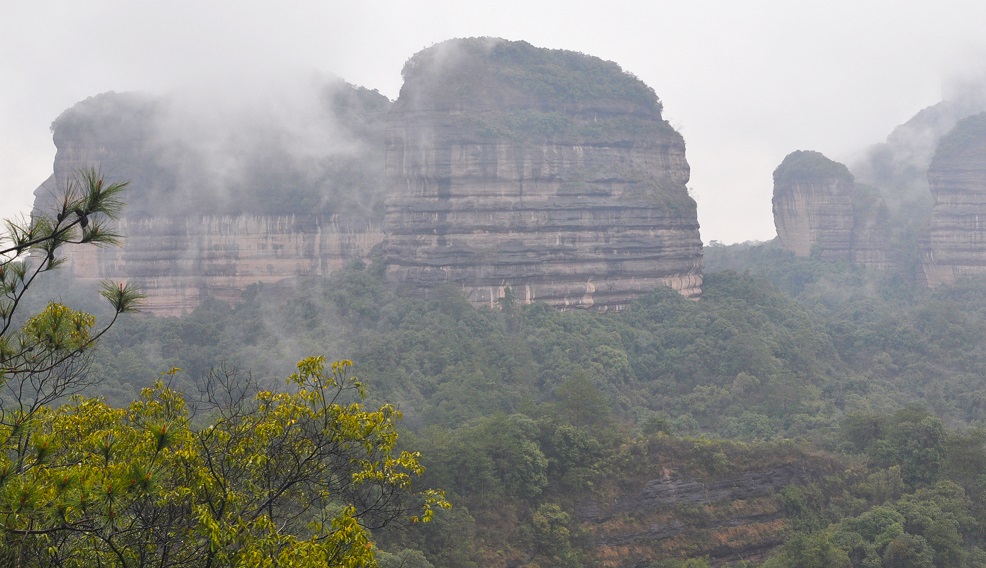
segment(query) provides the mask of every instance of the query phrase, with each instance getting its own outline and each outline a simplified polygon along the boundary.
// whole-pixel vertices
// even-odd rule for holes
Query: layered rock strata
[[[384,251],[389,279],[424,295],[438,285],[453,284],[477,305],[494,305],[509,295],[521,302],[542,300],[561,307],[616,309],[657,286],[668,285],[693,298],[701,292],[701,249],[695,205],[686,188],[689,174],[682,137],[664,121],[660,102],[652,90],[614,64],[578,53],[537,49],[523,42],[477,39],[445,42],[410,59],[400,99],[393,105],[382,95],[332,79],[271,101],[207,110],[180,99],[109,93],[85,100],[61,115],[52,125],[57,152],[53,175],[36,193],[36,208],[46,208],[78,167],[97,166],[110,179],[131,181],[125,213],[118,227],[126,241],[121,249],[82,250],[71,259],[72,270],[82,278],[138,279],[149,296],[149,311],[166,315],[191,310],[205,298],[235,299],[246,285],[306,275],[322,275],[352,258],[362,258],[387,234]]]
[[[827,456],[798,451],[778,453],[758,451],[757,456],[729,453],[729,473],[717,474],[699,467],[681,452],[686,447],[675,441],[650,438],[646,448],[633,448],[640,459],[637,477],[622,477],[618,483],[602,480],[578,502],[574,516],[579,522],[593,566],[629,568],[670,564],[684,557],[706,557],[712,566],[730,566],[742,560],[758,562],[791,535],[792,514],[785,510],[781,489],[805,487],[843,469],[845,465]]]
[[[952,283],[963,275],[986,275],[986,112],[963,119],[940,141],[928,172],[929,184],[934,203],[929,224],[927,247],[923,264],[925,276],[930,287]]]
[[[853,177],[845,166],[829,159],[815,151],[795,151],[787,156],[774,171],[774,189],[772,201],[773,215],[778,238],[783,248],[792,251],[799,256],[809,256],[814,250],[824,259],[849,260],[853,224],[852,207]]]
[[[701,244],[695,206],[685,185],[689,178],[683,138],[662,119],[660,102],[650,89],[614,64],[577,53],[539,49],[522,42],[478,39],[448,41],[417,54],[404,69],[405,83],[390,115],[387,143],[387,177],[395,192],[386,205],[384,249],[389,279],[420,294],[446,283],[460,289],[475,305],[495,305],[508,294],[522,303],[541,301],[567,308],[618,309],[655,286],[668,285],[693,298],[701,292]]]
[[[885,269],[890,263],[886,246],[887,234],[887,210],[877,191],[873,188],[856,186],[853,176],[845,165],[832,161],[819,152],[798,150],[788,155],[774,171],[774,188],[772,202],[774,220],[780,246],[800,256],[814,255],[825,260],[848,261]]]
[[[258,283],[274,283],[301,276],[324,276],[355,259],[366,258],[373,247],[382,241],[383,235],[378,225],[348,225],[331,216],[307,215],[259,216],[209,216],[180,219],[170,217],[148,218],[126,218],[117,224],[118,231],[127,236],[124,246],[101,249],[81,247],[68,254],[68,268],[78,278],[96,280],[111,277],[134,279],[147,297],[142,310],[157,315],[178,315],[199,305],[207,298],[233,303],[240,300],[242,292],[250,285]]]
[[[207,297],[234,302],[250,284],[275,282],[303,275],[322,276],[354,259],[364,258],[383,238],[381,227],[384,197],[382,119],[390,104],[384,96],[333,79],[310,87],[312,92],[292,95],[299,105],[276,116],[264,104],[224,117],[219,109],[183,110],[180,101],[134,94],[107,93],[83,101],[59,116],[52,128],[57,151],[52,177],[36,191],[35,207],[47,208],[79,168],[98,167],[109,179],[129,181],[124,212],[113,229],[124,237],[122,247],[82,247],[69,254],[69,270],[81,279],[137,280],[146,297],[145,310],[156,315],[173,315],[192,310]],[[203,117],[213,111],[220,117]]]

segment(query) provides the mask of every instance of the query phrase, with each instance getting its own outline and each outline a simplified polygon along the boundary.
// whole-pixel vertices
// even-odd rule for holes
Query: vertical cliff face
[[[291,86],[303,92],[245,102],[237,109],[224,109],[174,97],[155,97],[131,93],[106,93],[88,98],[62,113],[52,124],[53,140],[57,150],[51,179],[36,190],[36,204],[41,206],[81,168],[96,166],[109,178],[130,181],[125,215],[129,217],[178,217],[203,214],[220,215],[314,214],[339,215],[358,221],[381,220],[386,190],[383,178],[383,120],[391,104],[383,95],[330,78],[323,81]]]
[[[929,228],[932,209],[936,207],[929,185],[929,171],[939,143],[959,121],[986,109],[986,93],[980,81],[948,85],[944,100],[920,111],[912,118],[892,131],[884,142],[873,146],[852,167],[857,187],[854,203],[858,201],[860,186],[869,186],[879,202],[877,214],[861,224],[857,214],[854,230],[854,257],[860,263],[881,268],[891,268],[901,276],[918,284],[935,284],[942,280],[951,281],[952,267],[937,266],[931,253]],[[940,242],[943,235],[934,238]],[[865,239],[866,232],[873,236]]]
[[[853,224],[852,208],[853,178],[845,166],[829,159],[815,151],[797,151],[788,155],[774,172],[773,214],[778,237],[782,246],[800,256],[808,256],[814,249],[823,259],[848,260],[850,256]]]
[[[782,247],[800,256],[814,255],[825,260],[848,261],[877,268],[888,268],[892,262],[887,248],[888,222],[887,209],[877,189],[868,186],[855,184],[853,176],[845,166],[813,151],[795,151],[787,156],[774,172],[773,214],[779,242]]]
[[[149,313],[171,315],[194,309],[205,297],[236,301],[245,287],[258,282],[274,282],[302,275],[324,275],[352,259],[364,257],[384,238],[381,229],[384,199],[383,118],[391,102],[380,94],[330,79],[293,98],[298,103],[284,115],[269,115],[265,104],[231,116],[203,117],[211,113],[223,114],[218,108],[186,113],[177,100],[132,94],[107,93],[85,100],[61,115],[51,126],[57,150],[52,177],[36,191],[35,207],[45,207],[79,168],[96,166],[110,179],[130,181],[124,213],[116,228],[125,239],[121,248],[82,248],[69,255],[69,269],[80,278],[136,279],[148,297],[146,304]]]
[[[854,182],[847,181],[846,172],[826,171],[824,157],[816,156],[813,165],[802,159],[809,172],[800,179],[775,184],[775,221],[780,242],[788,249],[803,255],[815,247],[823,258],[847,259],[855,263],[878,269],[895,271],[899,276],[920,284],[952,281],[954,270],[950,259],[938,264],[930,246],[929,222],[933,206],[938,210],[934,240],[939,243],[958,239],[959,230],[941,229],[947,207],[936,208],[929,186],[929,170],[939,142],[959,121],[986,108],[983,87],[977,82],[952,85],[944,100],[920,111],[905,123],[895,128],[883,142],[872,146],[851,167]],[[947,160],[937,164],[940,178],[948,168]],[[844,243],[847,229],[851,236],[847,255]],[[939,246],[939,256],[947,253]]]
[[[963,119],[940,141],[928,172],[928,179],[934,203],[929,224],[928,245],[924,261],[924,272],[930,286],[953,283],[960,275],[986,275],[986,112]]]
[[[132,182],[120,231],[127,237],[121,250],[80,251],[69,259],[73,272],[84,278],[138,279],[149,296],[150,311],[164,314],[192,310],[205,296],[233,300],[246,285],[306,274],[323,274],[349,259],[364,256],[387,235],[384,251],[390,279],[422,294],[443,283],[460,287],[474,304],[494,305],[509,292],[520,302],[542,300],[558,306],[616,309],[655,286],[668,285],[691,297],[701,291],[701,249],[695,203],[686,192],[689,175],[682,137],[662,119],[660,102],[651,89],[613,64],[578,53],[538,49],[522,42],[483,39],[448,41],[414,56],[405,67],[405,84],[398,102],[336,80],[299,86],[287,98],[203,109],[176,98],[110,93],[86,99],[57,118],[52,127],[57,151],[52,178],[36,191],[36,207],[45,207],[78,168],[96,165],[110,179]]]
[[[650,89],[612,63],[576,53],[535,48],[523,42],[477,39],[449,41],[415,55],[404,69],[405,83],[390,115],[387,143],[387,178],[394,191],[386,206],[384,248],[389,279],[420,293],[445,283],[460,288],[476,305],[494,305],[510,291],[519,302],[543,301],[560,306],[615,310],[654,286],[669,285],[687,296],[698,296],[701,288],[701,249],[695,205],[685,185],[689,177],[683,139],[662,119],[660,102]]]
[[[69,251],[69,269],[77,278],[97,280],[108,278],[137,280],[143,293],[147,294],[142,310],[157,315],[178,315],[199,305],[207,298],[232,303],[240,300],[242,292],[250,285],[258,283],[274,283],[302,276],[325,276],[355,259],[366,258],[373,247],[382,241],[383,235],[378,225],[348,223],[334,215],[234,215],[230,216],[160,217],[124,218],[117,225],[118,232],[127,236],[123,247],[101,249],[82,247]]]

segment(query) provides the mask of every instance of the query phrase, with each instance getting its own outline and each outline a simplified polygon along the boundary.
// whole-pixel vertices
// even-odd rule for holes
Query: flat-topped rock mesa
[[[986,112],[960,120],[951,131],[940,140],[928,173],[929,184],[934,203],[929,223],[927,249],[924,257],[923,268],[929,286],[933,287],[944,284],[950,284],[963,275],[986,275]]]
[[[106,93],[80,102],[57,118],[51,127],[57,151],[52,177],[36,191],[35,207],[45,207],[79,168],[97,166],[109,179],[130,181],[124,214],[115,227],[125,237],[122,247],[80,247],[69,255],[69,270],[80,279],[134,279],[147,295],[146,311],[160,315],[178,314],[195,308],[206,297],[232,301],[250,284],[275,282],[303,275],[323,275],[369,253],[381,240],[384,194],[383,119],[391,102],[381,95],[332,78],[293,98],[289,114],[276,115],[276,105],[236,109],[223,116],[223,109],[207,109],[208,116],[183,108],[180,100],[133,94]]]
[[[658,285],[668,285],[693,298],[701,291],[701,249],[695,205],[685,185],[690,175],[682,137],[662,119],[660,102],[651,89],[613,63],[578,53],[538,49],[522,42],[476,39],[445,42],[414,56],[405,67],[405,84],[398,102],[336,79],[289,85],[282,93],[254,92],[208,101],[113,92],[89,98],[64,112],[51,126],[57,150],[52,177],[36,190],[36,207],[44,209],[78,169],[96,165],[108,179],[131,181],[118,230],[126,237],[122,248],[83,248],[70,255],[70,270],[81,279],[137,279],[148,296],[148,312],[170,315],[193,309],[206,297],[234,301],[249,284],[327,273],[353,259],[363,258],[388,235],[383,251],[391,280],[421,294],[446,283],[461,288],[474,304],[493,305],[510,290],[521,303],[542,300],[557,306],[616,309]]]
[[[536,48],[526,43],[491,39],[463,39],[438,44],[411,57],[403,71],[405,83],[390,113],[387,143],[387,178],[394,190],[386,205],[384,249],[388,278],[409,290],[424,294],[433,287],[448,284],[461,289],[475,305],[494,305],[510,291],[519,302],[543,301],[561,307],[617,309],[655,286],[668,285],[691,297],[701,294],[701,247],[695,202],[688,194],[689,168],[681,135],[662,118],[662,106],[652,89],[611,62],[574,52]]]
[[[774,171],[773,213],[778,239],[782,247],[800,256],[816,255],[825,260],[849,261],[882,268],[890,264],[886,249],[887,215],[886,208],[875,189],[855,184],[853,176],[845,165],[832,161],[819,152],[798,150],[788,155]]]

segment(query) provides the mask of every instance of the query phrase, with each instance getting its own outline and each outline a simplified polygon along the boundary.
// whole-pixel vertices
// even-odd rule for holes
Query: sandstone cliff
[[[379,225],[348,222],[335,215],[217,215],[188,217],[126,217],[117,223],[118,232],[126,236],[125,246],[100,249],[85,246],[69,252],[69,268],[76,277],[84,279],[129,278],[137,280],[147,297],[143,303],[144,311],[157,315],[176,315],[189,311],[209,298],[231,303],[240,300],[242,292],[252,284],[278,282],[301,276],[324,276],[355,259],[368,257],[372,248],[383,240]]]
[[[772,202],[775,225],[781,246],[799,256],[817,255],[821,259],[849,261],[885,269],[890,264],[886,245],[888,232],[886,207],[876,189],[865,186],[857,186],[852,175],[844,165],[833,161],[815,151],[795,151],[787,156],[774,172],[774,190]]]
[[[826,171],[824,156],[814,156],[815,165],[802,161],[809,173],[775,186],[775,223],[782,246],[801,255],[807,255],[814,248],[821,258],[846,260],[869,267],[892,271],[905,281],[933,284],[943,278],[951,282],[952,276],[934,276],[930,273],[950,273],[952,269],[939,267],[931,259],[929,223],[934,202],[929,186],[929,170],[939,142],[960,120],[986,109],[986,91],[978,81],[950,84],[943,101],[920,111],[907,122],[896,127],[883,142],[872,146],[852,165],[850,179],[841,164]],[[849,235],[848,250],[846,246],[847,230]]]
[[[774,189],[772,205],[777,234],[782,246],[800,256],[808,256],[814,248],[822,258],[829,259],[848,260],[849,256],[852,227],[852,204],[853,178],[846,167],[830,160],[818,152],[808,151],[795,151],[787,156],[774,172]]]
[[[157,314],[175,314],[193,309],[206,297],[234,301],[249,284],[282,280],[303,274],[323,275],[352,259],[364,257],[382,240],[381,224],[384,198],[383,118],[391,102],[381,95],[331,79],[311,86],[311,92],[292,99],[297,103],[288,116],[273,115],[264,103],[225,117],[219,109],[193,111],[183,108],[181,100],[109,92],[83,101],[61,115],[51,126],[57,151],[52,177],[36,191],[36,207],[44,207],[78,168],[95,166],[112,179],[130,181],[126,209],[117,229],[125,238],[122,248],[81,249],[69,256],[69,270],[82,279],[137,279],[147,296],[147,311]]]
[[[87,251],[69,259],[73,272],[84,278],[136,279],[142,283],[152,313],[169,314],[193,309],[206,296],[229,300],[250,283],[326,272],[352,258],[362,258],[387,235],[384,252],[391,280],[421,294],[444,283],[460,288],[475,305],[494,305],[509,292],[521,302],[542,300],[557,306],[615,309],[657,286],[668,285],[691,297],[701,291],[701,249],[695,205],[685,185],[690,175],[682,138],[662,117],[661,103],[650,88],[612,63],[578,53],[537,49],[523,42],[477,39],[446,42],[414,56],[404,69],[405,83],[398,102],[335,79],[299,87],[285,100],[262,100],[203,110],[181,98],[109,93],[88,99],[63,113],[52,125],[57,152],[52,177],[36,191],[36,207],[44,207],[77,168],[96,165],[111,179],[132,181],[120,230],[127,237],[123,249]]]
[[[928,179],[934,203],[929,224],[927,248],[923,265],[928,284],[932,287],[943,284],[950,284],[962,275],[986,275],[986,112],[962,120],[940,141],[928,172]]]
[[[856,180],[858,198],[861,185],[869,186],[879,209],[878,215],[861,225],[857,216],[855,223],[854,257],[862,264],[893,270],[904,279],[922,285],[936,282],[927,273],[937,270],[930,261],[929,227],[934,201],[929,185],[929,170],[939,142],[959,121],[986,109],[986,92],[979,81],[953,83],[947,86],[945,96],[941,102],[921,110],[905,123],[896,127],[888,136],[885,142],[872,146],[851,168]]]
[[[415,55],[404,68],[405,83],[391,112],[387,142],[387,177],[395,192],[385,207],[385,251],[388,277],[409,289],[423,292],[442,283],[460,288],[475,305],[494,305],[510,291],[520,302],[543,301],[562,307],[617,309],[654,286],[669,285],[688,297],[701,294],[701,249],[695,205],[685,186],[689,176],[683,139],[661,116],[661,104],[651,89],[610,62],[577,53],[539,49],[524,43],[490,39],[451,40]]]

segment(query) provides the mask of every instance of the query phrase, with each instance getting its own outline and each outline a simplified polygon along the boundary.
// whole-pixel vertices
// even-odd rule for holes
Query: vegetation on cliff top
[[[986,112],[963,118],[945,135],[941,138],[936,149],[932,164],[933,168],[936,161],[952,158],[962,155],[964,152],[977,151],[986,143]]]
[[[623,144],[640,140],[668,139],[683,145],[683,139],[666,122],[659,120],[645,120],[629,115],[614,115],[586,117],[568,114],[558,110],[535,110],[525,109],[483,112],[461,118],[465,132],[475,133],[480,140],[487,141],[505,140],[517,143],[523,142],[541,144],[551,141],[562,141],[576,145],[614,143]]]
[[[357,223],[382,220],[385,195],[383,121],[391,103],[382,94],[331,78],[316,85],[304,85],[314,92],[291,93],[293,104],[260,104],[245,110],[207,109],[208,117],[186,107],[178,97],[154,97],[131,93],[106,93],[86,99],[61,114],[51,125],[58,154],[56,158],[56,174],[65,174],[57,168],[71,168],[97,162],[106,173],[132,181],[127,212],[128,217],[243,214],[264,215],[301,214],[337,214]],[[41,188],[38,206],[45,207],[47,195],[58,188]]]
[[[846,166],[838,162],[831,160],[819,152],[798,150],[789,154],[773,172],[774,183],[802,181],[813,181],[831,178],[838,178],[849,182],[853,182],[853,177]]]
[[[597,105],[630,108],[660,117],[661,103],[652,89],[615,63],[578,52],[538,48],[522,41],[509,41],[493,38],[471,38],[450,40],[430,47],[412,56],[401,71],[406,83],[400,96],[405,97],[405,92],[428,99],[428,104],[473,106],[476,101],[495,101],[509,108],[512,101],[521,100],[526,107],[533,101],[540,101],[548,107],[559,106],[575,109],[582,106],[594,109]]]

